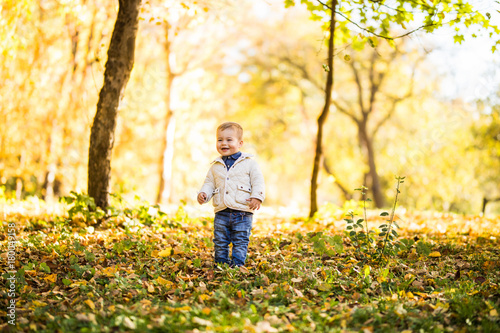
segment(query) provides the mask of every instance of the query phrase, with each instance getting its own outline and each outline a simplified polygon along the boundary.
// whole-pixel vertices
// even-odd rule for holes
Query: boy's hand
[[[258,199],[255,198],[251,198],[246,200],[249,202],[249,208],[252,210],[258,210],[260,207],[262,202]]]
[[[197,199],[200,205],[206,202],[207,198],[207,194],[203,192],[200,192],[198,195]]]

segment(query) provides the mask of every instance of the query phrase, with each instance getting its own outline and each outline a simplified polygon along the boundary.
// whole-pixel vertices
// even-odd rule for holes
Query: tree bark
[[[495,198],[491,199],[487,199],[486,197],[483,197],[482,212],[483,216],[485,214],[486,206],[489,202],[493,202],[500,201],[500,197]]]
[[[138,27],[139,10],[142,0],[119,0],[119,9],[108,51],[108,58],[105,66],[104,83],[100,93],[96,112],[91,131],[89,152],[88,175],[88,195],[93,197],[97,206],[105,210],[108,205],[108,200],[111,166],[111,159],[118,108],[134,64],[135,43]]]
[[[325,90],[325,103],[322,111],[317,121],[318,125],[318,130],[316,140],[316,147],[311,182],[310,209],[309,217],[313,217],[318,210],[317,199],[317,189],[318,185],[317,181],[320,167],[320,162],[322,154],[322,147],[323,127],[329,112],[331,101],[331,96],[333,85],[333,59],[334,55],[335,19],[335,10],[337,6],[337,0],[333,0],[330,9],[331,10],[328,46],[328,61],[327,78]]]
[[[171,67],[170,60],[171,55],[170,26],[167,21],[165,29],[166,41],[165,47],[166,57],[166,63],[167,81],[165,89],[165,97],[166,113],[164,129],[164,139],[162,145],[161,157],[159,163],[159,176],[160,180],[156,201],[159,205],[163,200],[170,201],[172,184],[172,168],[174,149],[175,117],[171,107],[171,94],[174,80],[176,76]]]
[[[367,123],[366,118],[364,120],[358,123],[359,136],[367,159],[367,163],[369,168],[367,175],[369,176],[370,184],[366,185],[371,189],[373,196],[373,200],[377,208],[381,208],[385,205],[385,201],[380,182],[380,178],[377,171],[375,159],[375,152],[373,146],[373,140],[369,135],[366,127]]]

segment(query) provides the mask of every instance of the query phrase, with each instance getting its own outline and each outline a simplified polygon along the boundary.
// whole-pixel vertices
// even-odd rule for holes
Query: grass
[[[114,332],[118,331],[157,332],[405,332],[500,332],[500,295],[498,286],[500,279],[498,220],[478,217],[428,214],[404,214],[399,239],[419,240],[384,264],[357,260],[349,238],[343,231],[341,215],[313,220],[291,219],[258,219],[253,230],[246,268],[213,268],[212,218],[191,219],[183,212],[170,216],[145,214],[146,208],[118,213],[96,229],[87,227],[76,213],[71,219],[60,213],[49,215],[5,214],[0,249],[4,253],[8,245],[7,232],[8,222],[16,223],[18,243],[16,253],[16,326],[0,323],[2,329],[20,332]],[[2,318],[6,318],[8,297],[7,273],[4,273],[0,288]],[[444,234],[433,228],[438,222],[448,232]],[[382,218],[374,217],[369,220],[378,223]],[[341,244],[332,240],[341,236]]]

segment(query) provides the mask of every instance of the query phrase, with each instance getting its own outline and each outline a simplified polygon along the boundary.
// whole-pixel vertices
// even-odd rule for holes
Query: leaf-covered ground
[[[437,214],[399,214],[400,237],[413,245],[384,264],[359,260],[346,233],[343,213],[324,214],[315,220],[256,217],[246,268],[213,268],[212,218],[189,218],[182,208],[173,216],[160,215],[151,208],[121,210],[96,229],[87,227],[78,214],[71,219],[59,214],[4,213],[0,234],[2,263],[6,263],[8,240],[8,223],[15,223],[18,242],[16,252],[16,327],[7,323],[8,275],[3,268],[1,286],[1,328],[14,331],[63,332],[289,332],[500,332],[500,244],[498,219]],[[344,247],[332,246],[325,240],[334,235],[342,236]],[[375,227],[382,219],[371,216],[370,221]]]

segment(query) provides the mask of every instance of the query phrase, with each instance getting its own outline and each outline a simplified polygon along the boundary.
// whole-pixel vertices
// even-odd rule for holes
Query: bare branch
[[[332,102],[338,111],[346,115],[350,118],[356,123],[359,123],[359,119],[353,114],[351,113],[345,108],[339,104],[336,100],[332,100]]]

